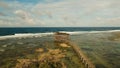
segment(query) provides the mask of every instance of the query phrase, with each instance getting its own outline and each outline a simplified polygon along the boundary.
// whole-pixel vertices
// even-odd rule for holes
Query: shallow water
[[[37,54],[36,49],[40,48],[44,49],[44,52],[42,53],[40,53],[40,55],[45,54],[47,54],[49,49],[53,50],[56,49],[60,49],[64,54],[65,52],[65,56],[62,60],[61,58],[61,63],[64,63],[64,67],[65,66],[68,68],[84,68],[84,66],[81,62],[76,54],[71,47],[69,48],[63,48],[56,45],[58,44],[54,43],[53,36],[46,36],[46,37],[26,38],[12,38],[4,40],[0,40],[0,61],[1,59],[0,64],[0,68],[15,68],[16,65],[20,65],[17,60],[19,59],[22,60],[24,59],[24,61],[27,59],[36,59],[38,55],[38,52]],[[30,67],[32,68],[32,67],[35,68],[42,68],[40,67],[33,67],[34,65],[34,64]],[[50,67],[43,67],[46,68],[52,68]],[[56,65],[60,66],[59,64]],[[50,64],[45,64],[48,65]],[[58,66],[57,68],[59,68]]]
[[[0,40],[0,68],[11,68],[15,67],[18,62],[17,63],[17,59],[31,59],[36,58],[36,57],[38,53],[35,52],[35,50],[39,48],[43,48],[44,49],[44,53],[47,53],[48,49],[59,49],[63,51],[66,50],[65,54],[67,56],[62,59],[62,63],[63,61],[67,67],[68,68],[84,68],[84,66],[81,62],[76,54],[72,48],[64,48],[56,46],[58,44],[54,43],[54,37],[52,36],[45,36],[43,37],[31,37],[13,38],[9,38],[4,40]],[[120,40],[119,36],[115,36],[117,35],[113,33],[108,32],[110,33],[87,33],[72,35],[70,37],[71,41],[77,44],[88,58],[95,64],[96,68],[120,68],[120,49]]]
[[[92,34],[87,34],[75,35],[71,36],[71,40],[75,42],[82,50],[84,53],[85,54],[86,54],[89,59],[95,64],[97,68],[120,68],[120,60],[119,62],[120,58],[120,38],[117,38],[117,40],[110,40],[109,38],[113,37],[115,36],[111,33],[94,33]]]

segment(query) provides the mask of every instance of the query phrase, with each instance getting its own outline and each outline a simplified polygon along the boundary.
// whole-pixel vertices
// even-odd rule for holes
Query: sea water
[[[88,32],[101,31],[106,31],[110,30],[108,31],[113,30],[120,30],[120,27],[3,27],[5,28],[0,28],[0,36],[10,35],[21,34],[28,34],[41,33],[48,33],[61,31],[68,32]]]

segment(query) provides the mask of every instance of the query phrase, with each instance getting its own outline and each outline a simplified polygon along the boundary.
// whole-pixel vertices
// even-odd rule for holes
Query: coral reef
[[[66,64],[65,66],[64,62],[62,62],[62,58],[66,57],[65,56],[65,52],[64,54],[60,49],[48,49],[48,51],[43,53],[40,53],[44,51],[42,48],[40,48],[35,51],[37,52],[41,52],[37,55],[39,56],[35,59],[17,59],[18,63],[16,64],[15,68],[66,68]]]

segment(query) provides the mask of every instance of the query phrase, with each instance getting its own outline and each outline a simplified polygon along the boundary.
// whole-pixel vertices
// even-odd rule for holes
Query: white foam
[[[105,31],[75,31],[71,32],[65,31],[61,31],[59,32],[67,33],[71,35],[81,34],[92,33],[105,33],[116,32],[120,32],[120,30],[109,30]]]
[[[53,35],[52,31],[51,33],[22,33],[11,35],[4,36],[0,36],[0,40],[4,40],[10,38],[20,38],[33,37],[40,37],[44,36]]]
[[[54,33],[55,32],[50,32],[48,33],[21,33],[13,35],[1,36],[0,35],[0,40],[4,40],[10,38],[20,38],[33,37],[40,37],[44,36],[53,35]],[[71,35],[81,34],[92,33],[103,33],[116,32],[120,32],[120,30],[110,30],[106,31],[72,31],[74,32],[66,31],[58,31],[60,32],[67,33]]]

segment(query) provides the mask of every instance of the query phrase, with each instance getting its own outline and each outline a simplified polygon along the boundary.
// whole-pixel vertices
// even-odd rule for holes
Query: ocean
[[[12,35],[19,34],[24,34],[28,33],[26,34],[31,33],[46,33],[53,32],[64,31],[68,32],[81,31],[102,31],[115,30],[120,30],[120,27],[5,27],[7,28],[3,27],[5,28],[0,28],[0,36]]]
[[[92,62],[96,67],[97,68],[120,68],[120,61],[118,61],[120,58],[120,27],[31,27],[17,28],[14,27],[10,28],[0,28],[0,61],[0,68],[14,68],[19,64],[21,66],[18,62],[20,61],[18,60],[25,60],[27,63],[26,59],[32,60],[37,58],[38,57],[42,58],[45,54],[45,58],[47,55],[47,62],[49,59],[48,55],[50,52],[48,51],[59,52],[55,50],[60,50],[60,54],[54,55],[53,56],[56,59],[54,56],[60,55],[64,55],[66,56],[62,59],[62,63],[66,63],[65,64],[68,68],[72,67],[73,68],[84,68],[84,67],[80,60],[79,62],[79,57],[77,56],[75,51],[72,50],[74,50],[71,45],[67,44],[68,48],[61,46],[65,44],[66,43],[62,43],[62,45],[58,42],[59,43],[54,42],[54,32],[60,31],[62,32],[69,33],[70,35],[70,42],[74,43],[74,45],[81,49],[87,58],[91,60],[89,61]],[[33,63],[29,65],[31,66],[31,67],[36,65],[36,64]],[[39,53],[36,51],[41,51],[41,48],[43,51]],[[37,65],[38,66],[39,63],[37,63]],[[52,56],[51,54],[50,57],[52,57]],[[48,66],[48,63],[44,63],[47,64]],[[57,65],[62,66],[58,64],[57,64]],[[51,58],[50,61],[51,63]],[[55,51],[53,51],[54,49]],[[59,62],[61,62],[60,60]],[[56,65],[56,63],[54,64]],[[61,54],[62,53],[64,54]],[[45,59],[46,61],[46,58]],[[43,61],[42,62],[43,64]]]

